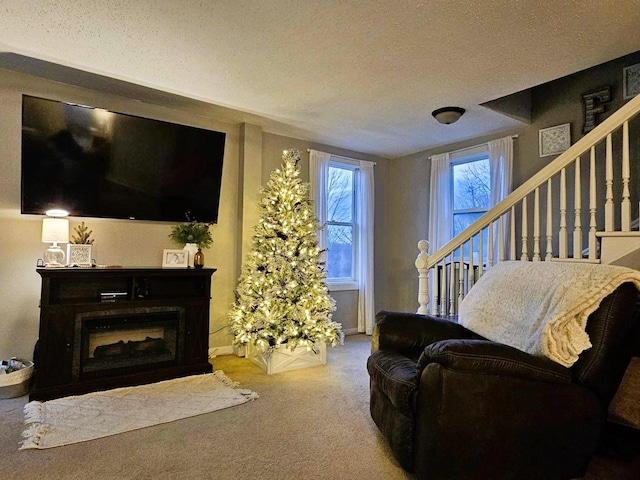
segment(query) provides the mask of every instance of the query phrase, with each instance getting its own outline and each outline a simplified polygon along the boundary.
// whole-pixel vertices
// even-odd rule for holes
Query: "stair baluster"
[[[612,142],[612,136],[610,132],[606,138],[606,190],[605,213],[605,231],[610,232],[614,230],[614,208],[613,185],[613,165]]]
[[[590,212],[590,224],[588,248],[589,248],[588,258],[594,261],[597,257],[597,240],[596,236],[597,226],[596,218],[597,206],[596,183],[596,159],[595,146],[592,146],[590,150],[590,186],[589,190],[590,196],[589,206]]]
[[[546,230],[546,252],[545,261],[550,261],[553,257],[553,232],[552,211],[553,213],[552,204],[552,181],[550,177],[547,181],[547,207]]]
[[[473,254],[473,237],[469,237],[469,272],[467,276],[467,289],[466,293],[469,293],[475,283],[475,263],[473,259],[474,255]]]
[[[447,293],[446,270],[446,263],[444,259],[440,264],[440,269],[442,280],[440,286],[441,289],[440,294],[439,315],[445,316],[447,312]]]
[[[574,222],[573,245],[573,258],[582,258],[582,236],[581,213],[581,182],[580,157],[577,157],[575,161],[575,172],[574,195],[574,215],[575,213]]]
[[[458,283],[458,293],[456,307],[456,315],[459,310],[459,306],[462,301],[464,293],[464,274],[465,276],[464,267],[464,244],[460,246],[459,252]]]
[[[533,261],[541,261],[540,250],[540,213],[539,209],[540,203],[539,191],[539,187],[536,187],[534,195],[534,234]]]
[[[432,271],[432,276],[433,280],[432,284],[433,290],[433,298],[431,308],[431,315],[438,315],[438,306],[440,302],[439,294],[440,295],[441,269],[437,265]]]
[[[484,257],[483,240],[483,235],[484,229],[481,229],[479,233],[479,249],[478,247],[479,253],[479,267],[478,278],[479,280],[482,276],[484,272],[484,261],[485,255]]]
[[[525,196],[522,200],[522,234],[522,245],[521,261],[529,261],[528,250],[528,224],[527,217],[528,219],[527,197]]]
[[[493,222],[490,222],[488,226],[488,266],[487,270],[488,270],[493,266],[494,262],[493,236]]]
[[[560,218],[559,241],[559,258],[564,259],[568,258],[567,241],[566,204],[566,170],[564,167],[561,171],[560,182]]]
[[[500,262],[505,261],[505,256],[504,233],[504,222],[505,218],[501,216],[498,220],[498,230],[499,228],[498,237],[498,247],[499,253],[498,257]]]
[[[622,167],[622,180],[623,188],[621,208],[621,231],[625,232],[629,232],[631,229],[630,195],[629,187],[630,177],[629,154],[629,128],[628,121],[623,122]]]
[[[515,218],[515,206],[512,206],[510,216],[510,236],[509,240],[510,246],[510,255],[509,260],[516,260],[516,241]]]

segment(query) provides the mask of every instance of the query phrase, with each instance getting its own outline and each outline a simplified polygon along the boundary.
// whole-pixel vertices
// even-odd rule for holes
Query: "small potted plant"
[[[74,232],[71,240],[67,246],[67,263],[69,266],[80,267],[91,267],[93,263],[92,259],[94,239],[91,238],[92,230],[90,231],[83,220],[81,223],[74,228]]]
[[[213,242],[209,228],[209,224],[193,220],[186,223],[177,224],[172,227],[169,237],[176,243],[183,246],[184,250],[189,251],[189,266],[199,268],[204,267],[204,256],[201,250],[208,248]]]

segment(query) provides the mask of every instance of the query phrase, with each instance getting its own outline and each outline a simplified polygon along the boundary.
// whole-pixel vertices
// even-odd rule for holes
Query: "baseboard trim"
[[[227,346],[212,347],[208,349],[208,354],[209,358],[214,358],[215,356],[222,355],[229,355],[234,353],[233,350],[233,346],[231,345],[225,345]]]
[[[351,328],[347,329],[344,329],[342,330],[345,336],[350,335],[358,334],[359,333],[357,328]]]

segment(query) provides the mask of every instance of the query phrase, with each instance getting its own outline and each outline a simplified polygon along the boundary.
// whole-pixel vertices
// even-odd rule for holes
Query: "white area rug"
[[[44,402],[31,401],[24,407],[26,430],[23,434],[24,440],[20,449],[44,449],[86,441],[215,411],[244,403],[257,398],[257,393],[250,390],[241,389],[220,370],[210,374],[197,375],[169,380],[147,385],[121,388],[78,396],[66,397]]]

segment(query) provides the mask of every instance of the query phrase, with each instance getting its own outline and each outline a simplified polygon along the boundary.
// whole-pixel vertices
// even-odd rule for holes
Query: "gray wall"
[[[379,211],[376,216],[377,234],[380,238],[386,221],[384,203],[388,181],[387,160],[261,132],[261,127],[245,129],[244,125],[228,123],[174,109],[7,71],[0,70],[0,218],[3,252],[0,258],[0,359],[15,356],[30,358],[38,335],[39,315],[40,279],[35,270],[37,259],[41,258],[47,245],[40,243],[42,216],[20,214],[21,122],[21,95],[25,94],[95,106],[119,112],[225,132],[226,136],[219,223],[211,228],[214,244],[205,252],[206,266],[219,269],[213,276],[210,327],[210,347],[230,346],[231,338],[226,327],[228,310],[234,299],[234,290],[240,269],[243,225],[242,185],[255,185],[259,182],[242,177],[240,157],[241,131],[243,139],[249,131],[251,138],[264,136],[264,145],[256,149],[243,142],[243,158],[264,156],[262,175],[266,182],[272,169],[280,166],[282,149],[296,147],[306,152],[301,165],[304,179],[308,178],[308,159],[305,148],[313,148],[352,157],[379,161],[376,171]],[[172,223],[83,218],[95,237],[94,256],[99,264],[134,266],[160,266],[163,248],[175,248],[168,237]],[[352,292],[338,292],[334,295],[338,304],[335,318],[349,328],[356,326],[357,296]],[[79,224],[82,219],[70,218],[71,229]],[[376,275],[386,271],[382,260],[376,270]],[[247,196],[247,201],[259,198],[257,192]],[[375,242],[381,257],[383,242]],[[380,297],[386,293],[382,288]]]
[[[382,308],[405,311],[415,311],[417,307],[417,273],[413,264],[418,253],[416,244],[421,239],[428,238],[428,225],[429,193],[430,163],[428,159],[431,155],[461,149],[513,134],[519,135],[514,144],[513,188],[516,188],[557,157],[540,157],[538,153],[538,133],[540,129],[571,122],[571,139],[573,144],[582,137],[582,130],[584,121],[582,95],[608,85],[612,86],[612,102],[606,105],[606,112],[598,117],[603,120],[625,103],[622,97],[622,68],[640,62],[640,51],[599,66],[533,88],[531,92],[532,118],[531,124],[497,134],[439,147],[391,160],[389,179],[389,228],[387,235],[389,262],[388,277],[389,281],[387,303]],[[636,152],[640,152],[639,134],[631,147],[631,176],[636,179],[640,177],[640,164]],[[567,177],[569,205],[573,204],[573,172],[569,171]],[[582,182],[588,182],[587,170],[588,162],[582,161]],[[640,131],[640,119],[630,122],[631,132]],[[582,208],[582,225],[588,225],[588,208]],[[541,204],[542,224],[544,225],[546,201],[543,195]],[[633,190],[631,201],[633,206],[638,206],[638,193]],[[619,139],[614,135],[614,156],[619,150]],[[638,207],[632,207],[632,219],[638,216]],[[599,187],[598,196],[603,199],[604,189]],[[602,148],[598,148],[598,158],[603,159]],[[617,187],[614,195],[619,202],[620,195]],[[556,214],[554,230],[558,228],[558,219]],[[573,219],[569,218],[569,228],[573,228]],[[603,164],[598,162],[598,170],[604,169]],[[599,226],[604,223],[599,217]],[[588,191],[583,187],[583,195]]]

